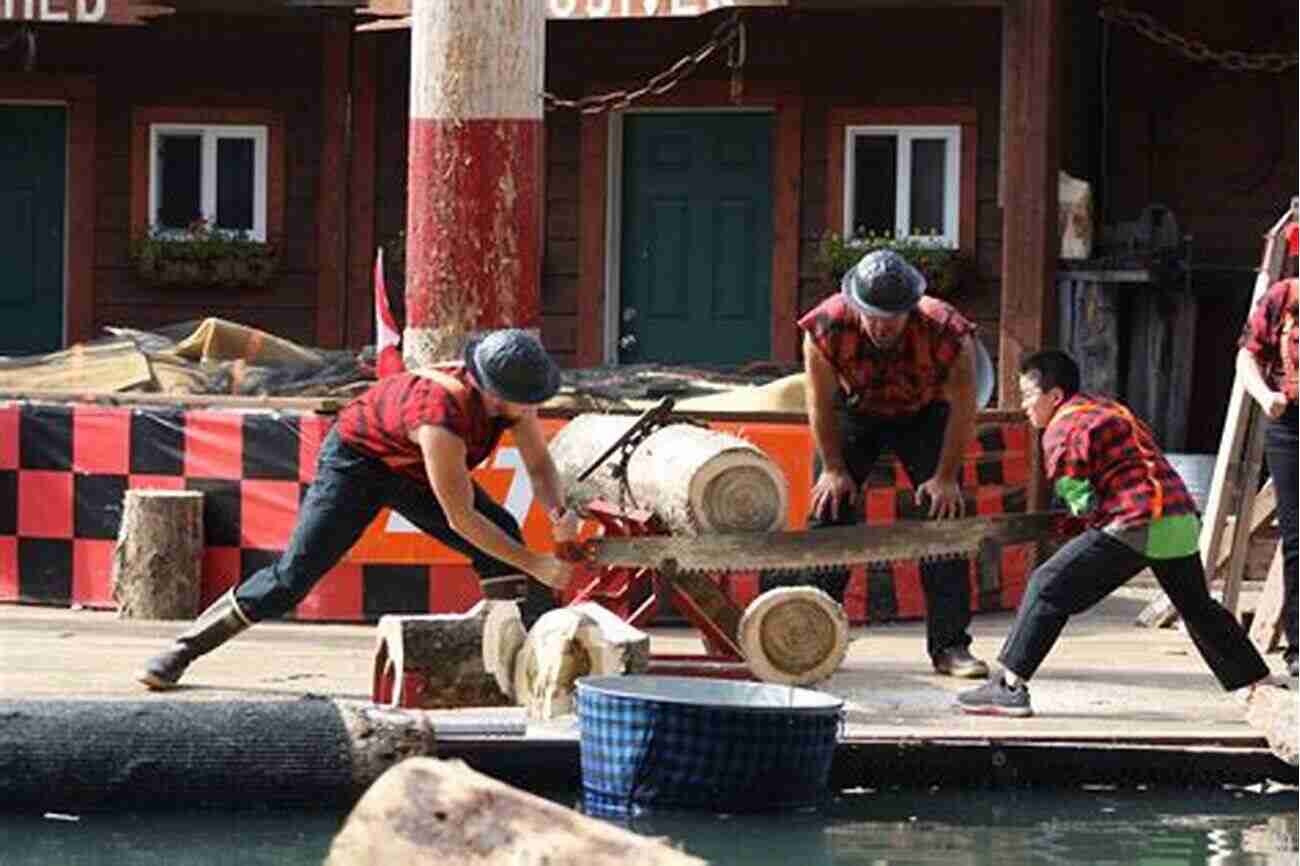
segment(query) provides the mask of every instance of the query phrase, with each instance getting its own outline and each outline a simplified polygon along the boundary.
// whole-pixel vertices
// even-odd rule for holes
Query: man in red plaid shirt
[[[1023,406],[1033,427],[1043,430],[1044,468],[1057,496],[1075,516],[1085,518],[1089,527],[1034,571],[998,659],[1005,669],[982,687],[958,695],[958,707],[966,713],[1023,717],[1032,715],[1027,681],[1035,674],[1072,615],[1091,608],[1143,569],[1149,567],[1182,617],[1191,639],[1224,689],[1232,691],[1267,679],[1269,670],[1237,620],[1209,595],[1198,548],[1200,525],[1196,507],[1183,482],[1162,454],[1150,429],[1119,402],[1078,392],[1080,373],[1076,362],[1062,351],[1046,350],[1023,358],[1019,383]]]
[[[278,617],[292,609],[356,542],[383,507],[392,508],[428,534],[469,557],[488,598],[522,597],[520,608],[525,628],[558,603],[552,590],[563,589],[573,577],[573,564],[526,548],[516,519],[474,482],[469,472],[489,456],[504,432],[510,430],[538,499],[550,512],[555,542],[571,541],[577,533],[577,516],[569,510],[537,417],[537,406],[557,393],[561,372],[537,339],[526,331],[504,328],[471,341],[461,362],[386,376],[343,409],[321,447],[315,477],[301,505],[288,545],[281,557],[220,597],[163,651],[149,660],[135,678],[151,690],[174,689],[190,663],[263,620]]]
[[[976,380],[981,358],[991,384],[991,370],[974,334],[975,326],[944,301],[923,296],[927,284],[922,274],[892,250],[868,252],[843,278],[841,291],[801,317],[809,421],[821,468],[812,492],[811,528],[858,523],[860,491],[881,452],[890,450],[899,458],[916,488],[916,505],[932,518],[962,517],[965,505],[958,482],[965,450],[973,435],[977,408]],[[922,563],[921,578],[926,601],[927,649],[937,673],[978,679],[988,675],[988,666],[969,652],[970,592],[968,563],[960,559]],[[841,603],[850,573],[845,568],[820,576],[821,587]]]

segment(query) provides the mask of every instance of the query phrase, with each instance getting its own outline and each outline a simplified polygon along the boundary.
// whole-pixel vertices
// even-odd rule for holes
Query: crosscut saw
[[[1009,544],[1062,541],[1066,512],[1047,511],[933,520],[902,520],[886,525],[849,525],[812,530],[759,533],[731,533],[702,536],[656,535],[597,537],[582,543],[582,559],[598,566],[642,568],[685,574],[750,571],[815,573],[825,570],[903,560],[930,561],[942,559],[978,557],[983,552]]]

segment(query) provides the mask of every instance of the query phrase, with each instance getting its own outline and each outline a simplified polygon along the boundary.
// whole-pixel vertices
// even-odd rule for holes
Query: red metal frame
[[[575,584],[580,586],[570,603],[596,601],[616,613],[632,626],[643,627],[652,623],[660,599],[670,599],[674,605],[701,634],[706,650],[703,654],[651,653],[648,673],[750,679],[754,678],[735,639],[704,611],[693,597],[667,575],[645,568],[595,567],[586,562],[576,545],[560,552],[562,556],[576,561],[579,572]],[[589,502],[584,509],[584,517],[598,522],[606,536],[636,536],[668,534],[668,529],[654,513],[643,509],[625,509],[600,499]]]

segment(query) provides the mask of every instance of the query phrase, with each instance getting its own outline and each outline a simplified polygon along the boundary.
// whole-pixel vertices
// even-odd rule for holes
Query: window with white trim
[[[961,127],[954,126],[846,126],[845,173],[842,234],[846,237],[881,235],[930,239],[940,245],[953,248],[959,247],[959,227]]]
[[[240,233],[252,240],[267,240],[267,172],[268,128],[263,126],[179,124],[150,124],[149,216],[151,225],[162,231],[184,232],[197,220],[204,219],[211,228]]]

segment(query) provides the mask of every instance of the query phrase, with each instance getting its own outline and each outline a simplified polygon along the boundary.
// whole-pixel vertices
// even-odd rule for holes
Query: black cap
[[[465,350],[465,364],[480,387],[500,398],[513,403],[534,404],[545,402],[559,390],[561,379],[560,370],[535,336],[527,331],[518,329],[505,329],[492,332],[470,341]]]
[[[860,261],[846,272],[841,283],[842,294],[857,308],[872,316],[899,316],[908,313],[916,306],[926,289],[926,278],[902,256],[891,250],[877,250],[864,255]]]

